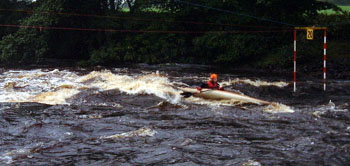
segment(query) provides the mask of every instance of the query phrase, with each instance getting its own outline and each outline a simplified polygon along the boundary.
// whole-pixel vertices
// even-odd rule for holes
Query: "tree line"
[[[349,13],[341,12],[338,16],[319,14],[320,10],[332,9],[341,10],[331,3],[312,0],[279,1],[271,0],[195,0],[191,1],[181,0],[59,0],[18,1],[10,0],[1,0],[0,5],[0,38],[0,60],[2,64],[16,64],[39,63],[48,59],[70,59],[83,66],[100,65],[112,65],[128,63],[189,63],[230,65],[235,64],[239,65],[244,64],[262,67],[284,65],[290,65],[292,46],[292,31],[294,26],[311,25],[330,25],[329,36],[341,44],[345,42],[350,33],[345,29],[348,27]],[[306,41],[303,33],[299,33],[301,42],[299,49],[305,53],[300,58],[303,63],[313,62],[315,56],[323,53],[318,44],[324,38],[316,32],[314,41],[310,42]]]
[[[350,1],[346,0],[322,0],[324,1],[336,4],[337,5],[350,5]]]

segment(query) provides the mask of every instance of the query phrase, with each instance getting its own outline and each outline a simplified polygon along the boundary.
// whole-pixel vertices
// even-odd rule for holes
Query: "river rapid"
[[[201,165],[243,166],[282,165],[314,166],[325,165],[350,165],[350,80],[327,80],[327,92],[323,92],[322,79],[302,80],[298,82],[298,91],[293,94],[291,80],[287,77],[282,77],[269,73],[264,75],[227,72],[219,72],[219,82],[226,89],[271,102],[268,106],[240,101],[214,101],[193,97],[184,98],[176,87],[195,87],[208,78],[208,70],[199,68],[195,70],[187,66],[143,68],[116,68],[93,70],[56,68],[58,69],[3,70],[0,75],[0,165],[34,165],[38,166],[63,165],[79,165],[86,166],[119,165],[123,166],[146,165],[194,166]]]

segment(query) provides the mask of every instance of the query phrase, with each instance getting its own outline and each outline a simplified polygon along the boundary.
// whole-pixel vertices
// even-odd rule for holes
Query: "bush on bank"
[[[21,26],[65,27],[91,30],[61,30],[30,28],[21,28],[14,32],[7,31],[0,42],[0,60],[3,64],[30,63],[37,63],[44,58],[71,59],[77,61],[79,65],[91,66],[96,65],[108,65],[128,63],[147,63],[151,64],[164,63],[189,63],[222,65],[238,67],[242,65],[260,67],[291,67],[291,61],[293,53],[293,31],[278,31],[282,30],[290,30],[294,27],[274,23],[261,19],[257,19],[178,3],[172,0],[164,1],[135,0],[126,11],[119,0],[84,0],[69,1],[63,0],[39,0],[27,6],[35,11],[25,17],[18,17]],[[256,1],[237,0],[218,3],[207,0],[196,0],[195,3],[230,11],[234,11],[244,15],[258,16],[265,19],[277,20],[277,22],[299,25],[319,25],[328,27],[329,51],[330,62],[339,56],[343,58],[348,56],[346,43],[350,35],[348,29],[350,14],[346,12],[335,15],[321,14],[317,11],[337,7],[330,4],[314,0],[306,1],[302,0],[281,2],[272,0]],[[298,62],[302,65],[317,63],[323,54],[323,32],[315,31],[315,38],[312,42],[305,39],[305,32],[298,32]],[[80,16],[68,14],[56,14],[59,13],[77,13],[93,15],[93,17]],[[103,31],[103,29],[112,29],[120,31]]]

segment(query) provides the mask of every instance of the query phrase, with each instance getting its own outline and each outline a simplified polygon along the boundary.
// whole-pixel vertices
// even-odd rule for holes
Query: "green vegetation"
[[[70,59],[76,61],[80,65],[90,66],[95,65],[114,65],[126,63],[183,63],[214,64],[231,66],[252,65],[263,67],[291,65],[292,39],[292,25],[302,25],[309,26],[316,25],[329,26],[328,35],[332,42],[339,43],[339,47],[333,44],[329,53],[335,53],[337,49],[344,48],[344,43],[349,42],[348,21],[350,17],[348,12],[331,15],[319,11],[338,10],[337,6],[328,3],[315,0],[301,0],[287,1],[263,0],[259,1],[251,0],[214,1],[210,0],[204,0],[184,1],[202,5],[202,7],[184,3],[174,0],[165,1],[159,0],[92,0],[76,0],[72,1],[54,0],[21,1],[4,0],[0,1],[0,9],[21,9],[22,12],[16,11],[0,11],[0,25],[6,24],[28,26],[27,28],[16,28],[2,27],[0,45],[0,63],[5,64],[38,63],[45,59]],[[319,31],[315,33],[315,41],[306,41],[304,32],[298,32],[298,50],[303,53],[298,57],[301,64],[313,63],[322,52],[323,33]],[[211,9],[216,7],[222,11]],[[231,13],[221,10],[232,11]]]
[[[336,5],[350,6],[348,5],[350,5],[350,1],[348,0],[320,0],[320,1],[332,3]]]
[[[343,12],[350,12],[350,6],[337,6],[342,10],[337,10],[331,9],[318,11],[320,12],[318,13],[330,15],[335,14],[341,14]]]
[[[350,12],[350,6],[338,6],[343,10],[349,12]]]

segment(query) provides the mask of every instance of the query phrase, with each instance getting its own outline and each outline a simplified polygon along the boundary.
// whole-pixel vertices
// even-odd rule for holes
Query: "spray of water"
[[[173,85],[186,85],[185,83],[179,82],[172,82],[165,76],[160,75],[158,72],[154,73],[148,72],[139,75],[135,74],[130,76],[125,74],[115,74],[108,70],[102,71],[94,71],[86,75],[80,76],[76,73],[64,70],[61,71],[56,69],[51,71],[35,70],[31,70],[27,71],[23,70],[15,71],[10,71],[3,73],[0,77],[3,78],[0,82],[0,102],[35,102],[53,105],[62,104],[69,104],[66,99],[69,99],[81,92],[90,89],[97,89],[97,93],[110,90],[118,90],[128,95],[153,95],[163,99],[168,102],[173,104],[177,104],[183,101],[188,103],[215,106],[236,106],[248,103],[246,101],[232,100],[225,100],[221,101],[215,100],[207,100],[200,98],[192,97],[182,100],[181,95],[180,96],[181,90],[176,89]],[[247,83],[256,86],[275,86],[282,87],[288,85],[288,84],[282,82],[270,83],[262,81],[257,81],[234,79],[236,80],[221,83],[229,85],[240,82]],[[288,112],[295,112],[287,106],[277,103],[273,103],[264,108],[265,112],[275,113]]]

